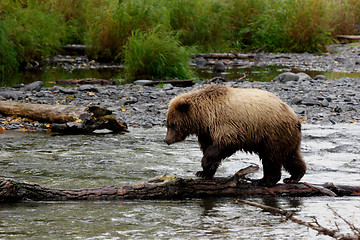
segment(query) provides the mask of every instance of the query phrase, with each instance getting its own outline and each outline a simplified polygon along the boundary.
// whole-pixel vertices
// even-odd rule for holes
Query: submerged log
[[[115,200],[138,199],[181,199],[192,198],[215,197],[265,196],[267,195],[278,196],[338,196],[332,191],[335,190],[349,196],[360,196],[360,186],[355,187],[331,185],[331,190],[327,189],[328,184],[323,186],[317,185],[316,186],[305,183],[289,184],[279,184],[274,187],[270,188],[256,186],[243,176],[247,174],[258,170],[258,166],[251,166],[237,172],[234,176],[227,178],[216,178],[212,180],[182,178],[175,176],[163,176],[155,178],[145,182],[129,186],[125,186],[117,187],[113,186],[97,188],[79,189],[72,189],[68,190],[43,187],[39,185],[16,181],[12,179],[0,178],[0,202],[33,201],[45,201],[49,200],[53,201],[80,200]]]
[[[36,104],[23,103],[8,101],[0,101],[0,113],[7,116],[13,116],[24,117],[33,120],[50,124],[50,130],[55,133],[66,134],[81,134],[90,133],[96,130],[103,129],[108,129],[117,133],[126,131],[127,127],[124,123],[118,122],[112,112],[106,109],[95,106],[88,107],[84,107],[69,105],[58,105]]]

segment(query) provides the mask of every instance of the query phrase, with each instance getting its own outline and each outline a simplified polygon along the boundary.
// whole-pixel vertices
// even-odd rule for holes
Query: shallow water
[[[179,201],[116,201],[78,202],[36,202],[5,204],[0,204],[0,239],[262,239],[331,239],[327,237],[320,236],[314,231],[287,221],[282,218],[249,206],[237,204],[233,198],[221,199],[191,199]],[[132,128],[129,133],[123,135],[99,134],[84,136],[52,136],[45,134],[8,132],[0,135],[0,176],[13,178],[56,188],[78,188],[133,184],[164,174],[175,174],[186,177],[192,177],[200,168],[201,153],[194,137],[190,138],[183,143],[167,146],[163,141],[165,128],[143,129]],[[304,124],[302,151],[309,170],[302,180],[312,183],[333,182],[337,184],[360,185],[360,159],[359,155],[360,143],[360,124],[319,126]],[[248,200],[295,211],[297,217],[311,222],[314,215],[322,225],[335,228],[334,221],[338,223],[341,229],[347,230],[346,225],[340,219],[336,218],[326,204],[328,204],[348,220],[360,227],[360,199],[353,197],[332,198],[327,197],[290,198],[246,198]],[[223,162],[215,176],[230,176],[238,170],[251,164],[260,164],[257,156],[239,152]],[[261,171],[250,177],[261,178]]]
[[[11,86],[22,83],[24,84],[28,84],[35,81],[42,81],[46,87],[50,87],[54,86],[57,80],[72,79],[95,78],[113,80],[118,84],[125,83],[127,82],[120,77],[124,75],[124,68],[100,69],[75,69],[71,71],[66,70],[60,67],[47,66],[42,70],[32,70],[20,72],[14,75],[5,77],[6,80],[0,81],[0,86]],[[304,72],[313,78],[318,75],[323,75],[330,79],[339,79],[345,77],[356,78],[360,78],[360,73],[358,72],[351,73],[345,72],[337,72],[329,71],[325,72],[317,71],[302,71],[292,68],[273,65],[267,65],[269,66],[257,67],[257,66],[242,68],[230,68],[225,70],[227,71],[220,75],[229,81],[235,81],[241,79],[249,81],[263,81],[268,82],[272,81],[275,77],[284,72],[292,72],[296,73],[300,72]],[[213,72],[211,67],[208,68],[195,68],[193,69],[200,80],[206,80],[219,76]]]

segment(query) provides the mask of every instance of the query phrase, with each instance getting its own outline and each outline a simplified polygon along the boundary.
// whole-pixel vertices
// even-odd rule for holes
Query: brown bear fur
[[[262,161],[264,174],[263,178],[256,181],[257,185],[268,186],[273,186],[280,180],[282,166],[290,173],[291,177],[283,180],[287,183],[300,181],[306,170],[306,165],[300,154],[301,132],[301,124],[293,110],[279,98],[269,92],[257,89],[239,89],[218,85],[212,85],[203,89],[177,96],[170,103],[166,119],[167,131],[165,142],[169,144],[182,141],[188,136],[194,134],[198,137],[198,141],[203,152],[202,165],[203,170],[196,173],[197,177],[212,179],[222,159],[230,156],[238,150],[258,154]]]

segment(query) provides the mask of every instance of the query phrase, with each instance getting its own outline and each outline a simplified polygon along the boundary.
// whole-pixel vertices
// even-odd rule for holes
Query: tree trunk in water
[[[212,180],[196,179],[187,179],[174,176],[163,176],[155,178],[145,182],[129,186],[124,186],[118,187],[112,186],[99,188],[79,189],[70,189],[70,190],[46,188],[35,184],[26,183],[4,178],[0,178],[0,202],[11,202],[31,200],[32,201],[44,201],[49,200],[53,201],[80,200],[114,200],[137,199],[180,199],[191,198],[216,197],[264,196],[268,195],[277,196],[352,196],[360,196],[360,186],[337,186],[330,184],[315,186],[306,183],[288,184],[279,184],[274,187],[270,188],[255,186],[248,180],[244,178],[245,175],[258,170],[258,166],[251,166],[237,172],[235,175],[229,178],[216,178]]]
[[[51,123],[50,128],[52,132],[64,134],[79,134],[90,133],[98,129],[108,129],[114,132],[125,132],[127,128],[126,124],[118,122],[112,112],[106,109],[94,106],[90,107],[84,107],[68,105],[58,105],[36,104],[23,103],[8,101],[0,101],[0,113],[9,116],[18,116],[46,123]]]

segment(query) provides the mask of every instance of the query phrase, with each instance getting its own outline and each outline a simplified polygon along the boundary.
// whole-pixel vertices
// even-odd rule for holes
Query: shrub
[[[252,25],[255,21],[267,8],[267,2],[263,0],[246,0],[248,1],[240,0],[229,0],[229,11],[228,15],[230,20],[231,27],[231,45],[238,50],[241,49],[247,50],[253,48],[258,48],[261,46],[255,44],[253,37],[254,33],[257,29]]]
[[[332,29],[332,36],[336,37],[337,35],[346,34],[358,34],[358,30],[356,25],[360,22],[360,1],[356,0],[349,0],[345,1],[335,0],[328,0],[326,8],[328,12],[327,18],[328,17],[329,24]]]
[[[156,30],[150,30],[146,32],[142,32],[138,30],[133,33],[125,47],[124,56],[125,70],[128,77],[132,79],[160,79],[171,78],[188,79],[194,76],[193,72],[189,69],[189,53],[184,47],[180,46],[177,36],[175,36],[165,32],[158,31]]]
[[[250,33],[248,40],[250,44],[249,48],[254,49],[256,48],[268,51],[291,52],[319,52],[325,50],[326,45],[332,42],[330,36],[330,29],[326,17],[325,1],[309,0],[279,1],[263,0],[260,5],[259,1],[251,0],[260,8],[254,16],[248,24],[249,28],[245,33]]]
[[[12,42],[15,50],[18,62],[23,63],[32,60],[36,60],[54,53],[62,46],[65,34],[65,25],[60,16],[53,12],[44,12],[36,8],[26,7],[28,8],[19,8],[10,13],[6,14],[2,22],[8,30],[7,40]]]
[[[5,22],[0,22],[0,79],[4,78],[5,75],[13,74],[14,73],[18,70],[19,66],[19,64],[17,60],[17,56],[14,48],[14,44],[10,41],[9,40],[9,32],[7,26],[3,23]]]
[[[131,35],[132,31],[140,30],[144,31],[159,26],[164,29],[169,29],[169,20],[167,10],[159,0],[123,0],[120,4],[106,5],[97,12],[97,18],[95,18],[93,24],[90,25],[87,37],[87,44],[94,46],[93,51],[89,52],[90,56],[94,58],[98,58],[110,60],[121,60],[123,48]]]
[[[167,6],[169,10],[171,28],[175,31],[180,32],[180,39],[183,44],[189,46],[197,46],[200,51],[218,50],[223,49],[228,47],[228,38],[230,31],[230,23],[227,14],[227,4],[222,1],[216,0],[172,0],[167,2]]]

